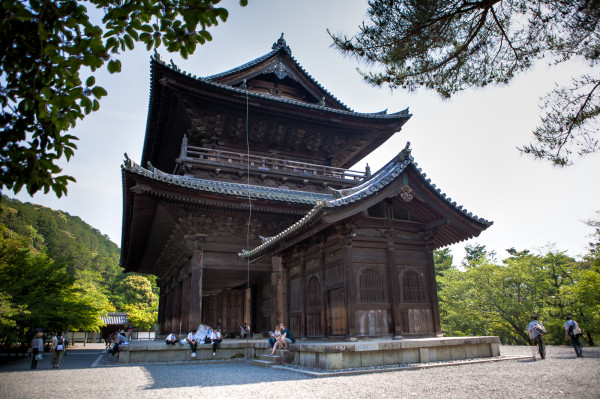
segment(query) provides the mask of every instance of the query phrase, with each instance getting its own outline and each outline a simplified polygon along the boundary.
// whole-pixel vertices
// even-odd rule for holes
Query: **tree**
[[[360,72],[368,83],[379,86],[386,85],[393,89],[402,88],[413,91],[420,87],[434,89],[444,98],[470,87],[493,84],[506,85],[519,73],[531,68],[535,60],[543,59],[553,65],[573,58],[583,60],[592,67],[600,63],[600,5],[597,0],[491,0],[457,1],[435,0],[424,1],[406,0],[370,0],[368,13],[371,23],[359,25],[359,32],[353,37],[330,34],[336,47],[343,53],[380,67],[380,72]],[[592,74],[574,78],[570,87],[558,87],[544,98],[541,124],[534,132],[534,142],[521,148],[522,152],[550,161],[559,166],[571,165],[573,151],[581,156],[599,150],[598,130],[600,109],[600,76],[597,69]]]
[[[67,185],[74,177],[62,174],[57,162],[64,157],[68,161],[75,153],[77,136],[65,133],[88,114],[99,109],[99,100],[108,93],[96,83],[93,73],[105,65],[109,73],[120,72],[121,64],[117,57],[119,53],[133,49],[136,42],[143,43],[148,50],[164,45],[169,52],[178,52],[184,59],[195,51],[196,46],[212,39],[208,29],[227,19],[228,10],[214,6],[222,0],[170,0],[152,1],[90,0],[84,4],[95,8],[103,15],[100,23],[93,22],[85,5],[77,0],[14,0],[0,2],[0,152],[0,190],[6,187],[17,193],[25,186],[30,195],[42,189],[47,194],[51,189],[59,197],[67,193]],[[248,0],[239,0],[243,7]]]
[[[47,331],[59,331],[67,329],[85,329],[96,330],[101,326],[100,314],[104,311],[102,302],[98,296],[91,296],[83,289],[87,287],[77,285],[74,277],[67,273],[65,265],[55,262],[44,253],[35,252],[27,244],[27,239],[17,235],[0,225],[0,304],[3,309],[1,320],[2,334],[0,341],[9,344],[24,336],[27,330],[33,328],[42,328]],[[4,309],[9,311],[4,314]]]

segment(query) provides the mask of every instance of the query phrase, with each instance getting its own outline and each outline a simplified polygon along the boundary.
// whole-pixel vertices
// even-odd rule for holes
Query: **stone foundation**
[[[291,345],[290,351],[285,353],[285,362],[292,364],[331,370],[400,364],[421,363],[495,357],[500,355],[499,337],[451,337],[396,340],[379,340],[352,342],[302,342]],[[167,345],[162,341],[139,341],[120,348],[119,363],[168,362],[210,360],[254,359],[271,351],[267,340],[227,340],[219,344],[215,357],[212,353],[212,344],[198,344],[196,357],[192,358],[189,345]]]
[[[372,341],[348,343],[302,343],[293,345],[292,356],[291,364],[331,370],[399,364],[420,363],[493,357],[500,356],[499,337],[457,337],[455,338],[436,338],[410,339],[394,341]]]

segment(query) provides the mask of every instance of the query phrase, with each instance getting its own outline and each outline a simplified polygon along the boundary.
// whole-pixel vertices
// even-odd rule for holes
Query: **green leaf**
[[[94,76],[90,76],[86,81],[86,86],[89,87],[93,86],[95,84],[95,80]]]

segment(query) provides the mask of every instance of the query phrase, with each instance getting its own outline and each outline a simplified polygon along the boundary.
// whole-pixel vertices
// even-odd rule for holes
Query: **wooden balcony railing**
[[[310,177],[334,179],[349,181],[358,181],[363,180],[366,176],[366,172],[357,171],[333,167],[267,157],[217,150],[191,146],[187,146],[187,141],[184,137],[179,162],[207,163],[225,166],[232,166],[241,169],[245,169],[249,167],[256,170],[281,172],[295,174]]]

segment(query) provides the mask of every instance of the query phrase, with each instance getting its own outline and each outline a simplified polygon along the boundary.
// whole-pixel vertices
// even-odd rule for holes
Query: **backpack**
[[[533,326],[533,330],[539,334],[541,335],[546,334],[546,330],[545,329],[541,323],[537,323]]]
[[[57,338],[57,342],[56,351],[63,351],[64,349],[64,342],[63,338]]]
[[[580,328],[577,324],[577,323],[573,321],[569,326],[568,332],[569,336],[578,337],[582,335],[582,332]]]

